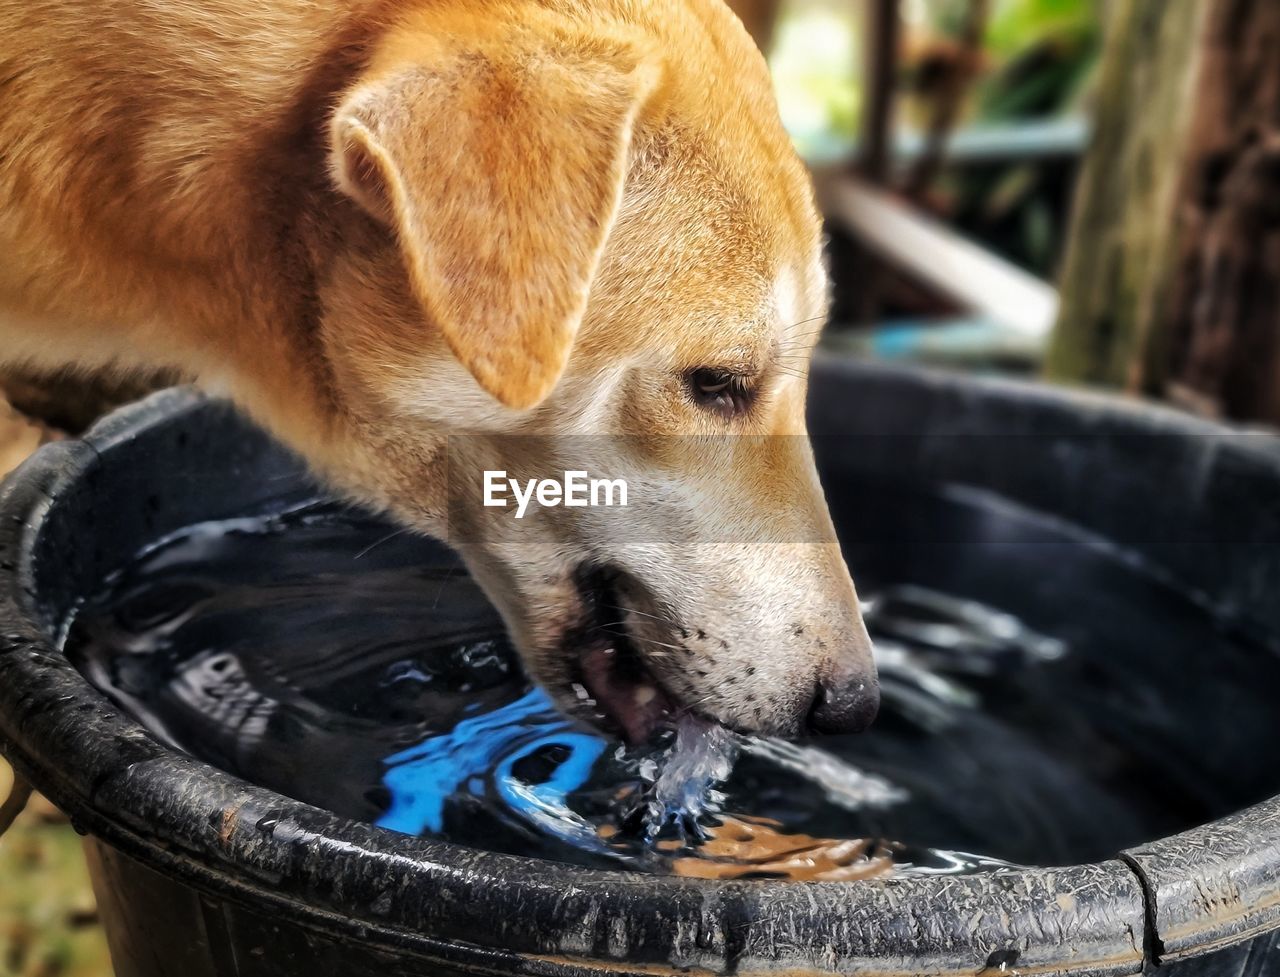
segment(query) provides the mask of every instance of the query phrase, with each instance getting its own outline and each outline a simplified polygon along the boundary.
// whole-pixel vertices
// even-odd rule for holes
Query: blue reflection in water
[[[570,809],[566,797],[585,783],[607,743],[601,738],[575,728],[558,713],[544,691],[534,688],[522,697],[488,713],[463,720],[447,733],[431,736],[423,742],[387,757],[383,782],[391,795],[390,807],[377,822],[379,826],[414,835],[442,831],[445,803],[461,789],[468,794],[482,797],[487,782],[514,814],[530,823],[532,827],[584,848],[600,850],[604,848],[593,826]],[[532,784],[515,773],[517,763],[553,745],[566,753],[545,780]]]

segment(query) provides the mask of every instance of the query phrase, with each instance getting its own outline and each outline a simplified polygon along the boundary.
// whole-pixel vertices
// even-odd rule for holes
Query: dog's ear
[[[627,40],[565,41],[522,28],[517,36],[459,39],[434,37],[355,88],[340,105],[331,126],[333,168],[340,188],[396,233],[415,295],[463,365],[501,403],[521,409],[536,405],[550,393],[565,367],[602,251],[621,201],[633,124],[660,76],[656,61]]]

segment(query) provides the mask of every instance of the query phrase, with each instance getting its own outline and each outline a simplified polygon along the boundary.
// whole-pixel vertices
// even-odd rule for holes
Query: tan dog
[[[807,177],[779,123],[764,62],[735,18],[719,0],[0,0],[0,353],[38,367],[176,367],[239,402],[344,491],[428,533],[448,533],[502,612],[529,669],[569,710],[611,723],[638,740],[671,710],[690,709],[746,731],[857,730],[871,720],[878,696],[868,639],[831,528],[804,434],[805,363],[827,302],[818,223]],[[516,527],[510,512],[451,499],[445,459],[457,471],[521,467],[563,458],[573,467],[632,475],[629,532],[619,536],[617,516],[549,509]]]

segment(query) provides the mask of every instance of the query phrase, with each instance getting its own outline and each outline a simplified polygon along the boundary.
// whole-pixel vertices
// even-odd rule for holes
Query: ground
[[[110,977],[112,972],[89,883],[79,838],[56,808],[37,795],[0,842],[0,977]],[[53,433],[23,419],[0,398],[0,475],[7,473]],[[0,801],[7,797],[12,783],[12,770],[0,759]]]

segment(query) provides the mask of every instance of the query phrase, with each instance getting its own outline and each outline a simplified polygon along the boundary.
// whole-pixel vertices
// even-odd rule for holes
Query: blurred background
[[[769,59],[785,124],[813,171],[827,222],[835,304],[824,344],[847,355],[1092,386],[1164,401],[1182,410],[1249,424],[1280,424],[1280,57],[1280,4],[1273,0],[738,0],[732,3]],[[0,974],[16,977],[108,977],[110,973],[74,831],[56,811],[36,797],[0,842]],[[105,410],[178,378],[149,376],[126,382],[0,374],[0,473],[10,470],[43,441],[77,434]],[[8,796],[12,773],[0,761],[0,800]]]

